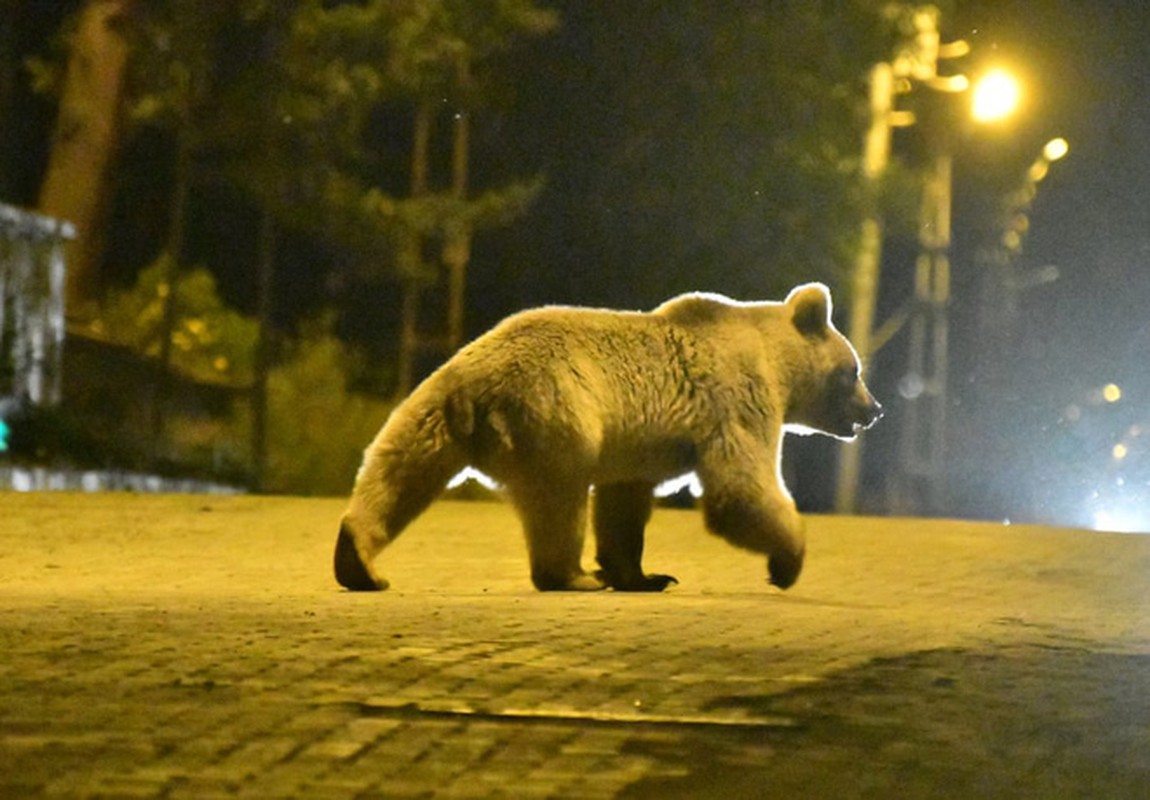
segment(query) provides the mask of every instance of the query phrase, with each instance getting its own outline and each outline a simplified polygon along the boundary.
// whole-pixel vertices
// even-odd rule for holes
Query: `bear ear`
[[[805,335],[823,335],[830,325],[832,307],[829,289],[821,283],[810,283],[794,288],[786,298],[786,304],[792,309],[792,319],[796,328]]]

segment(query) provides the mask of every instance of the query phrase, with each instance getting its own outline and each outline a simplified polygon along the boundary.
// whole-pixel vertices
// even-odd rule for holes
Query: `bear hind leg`
[[[654,592],[664,590],[668,585],[679,582],[672,575],[644,574],[641,563],[644,545],[644,529],[651,515],[654,485],[644,482],[626,482],[596,485],[593,512],[593,525],[596,538],[597,558],[601,568],[599,574],[606,584],[618,591]]]
[[[521,519],[528,546],[532,582],[539,591],[591,591],[604,589],[605,585],[600,578],[583,570],[581,563],[586,521],[587,487],[583,485],[540,487],[533,481],[530,485],[508,484],[508,492]]]

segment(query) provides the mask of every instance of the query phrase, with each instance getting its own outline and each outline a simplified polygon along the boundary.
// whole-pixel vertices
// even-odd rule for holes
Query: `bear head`
[[[860,431],[873,425],[882,415],[882,408],[862,381],[860,360],[852,344],[833,326],[831,297],[827,287],[816,282],[794,288],[784,302],[784,310],[798,337],[799,346],[789,354],[788,365],[790,391],[784,421],[788,429],[799,433],[817,431],[845,440],[853,439]]]

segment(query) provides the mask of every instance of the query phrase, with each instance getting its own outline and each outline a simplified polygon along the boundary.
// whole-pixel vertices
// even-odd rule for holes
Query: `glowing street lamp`
[[[926,174],[920,211],[919,250],[914,273],[914,302],[908,321],[907,371],[899,390],[908,401],[901,416],[903,425],[899,445],[899,473],[895,490],[900,512],[944,511],[947,506],[946,464],[949,357],[948,353],[951,276],[950,252],[953,156],[951,152],[952,138],[944,131],[932,141],[933,156]],[[954,91],[970,91],[970,112],[976,124],[996,123],[1010,116],[1018,107],[1021,97],[1020,83],[1004,70],[990,70],[970,87],[954,80]]]
[[[1069,144],[1065,138],[1059,137],[1047,142],[1043,149],[1043,155],[1046,160],[1050,162],[1054,162],[1059,160],[1069,153]]]
[[[882,229],[877,200],[879,181],[887,166],[892,128],[914,123],[914,113],[893,108],[896,93],[920,84],[933,90],[969,98],[971,115],[977,124],[1001,121],[1017,110],[1022,94],[1020,84],[1004,70],[991,70],[973,85],[965,75],[939,75],[939,61],[964,56],[971,49],[965,41],[940,43],[937,5],[914,7],[911,19],[915,35],[891,61],[874,65],[870,81],[870,126],[864,139],[863,158],[867,205],[852,279],[848,334],[865,363],[907,322],[909,329],[908,372],[915,395],[903,416],[904,430],[900,444],[901,482],[895,493],[905,501],[923,496],[936,511],[944,508],[948,322],[946,312],[950,291],[950,243],[952,160],[949,150],[952,129],[933,125],[932,157],[923,192],[919,230],[920,253],[915,265],[914,301],[908,309],[873,331],[882,244]],[[854,513],[861,471],[861,443],[840,449],[835,507],[839,513]]]
[[[999,121],[1011,115],[1018,106],[1021,98],[1021,89],[1017,80],[1004,70],[996,69],[990,71],[975,83],[972,92],[972,115],[975,121],[981,123],[991,123]]]

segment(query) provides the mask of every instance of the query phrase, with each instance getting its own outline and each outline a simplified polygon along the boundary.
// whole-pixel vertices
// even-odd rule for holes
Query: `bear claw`
[[[674,576],[662,574],[642,574],[637,579],[625,580],[613,580],[601,569],[596,574],[609,586],[616,591],[639,592],[662,592],[670,585],[680,583]]]
[[[677,585],[679,582],[674,576],[662,574],[650,574],[644,576],[641,585],[631,590],[638,591],[659,592],[663,591],[670,585]]]

